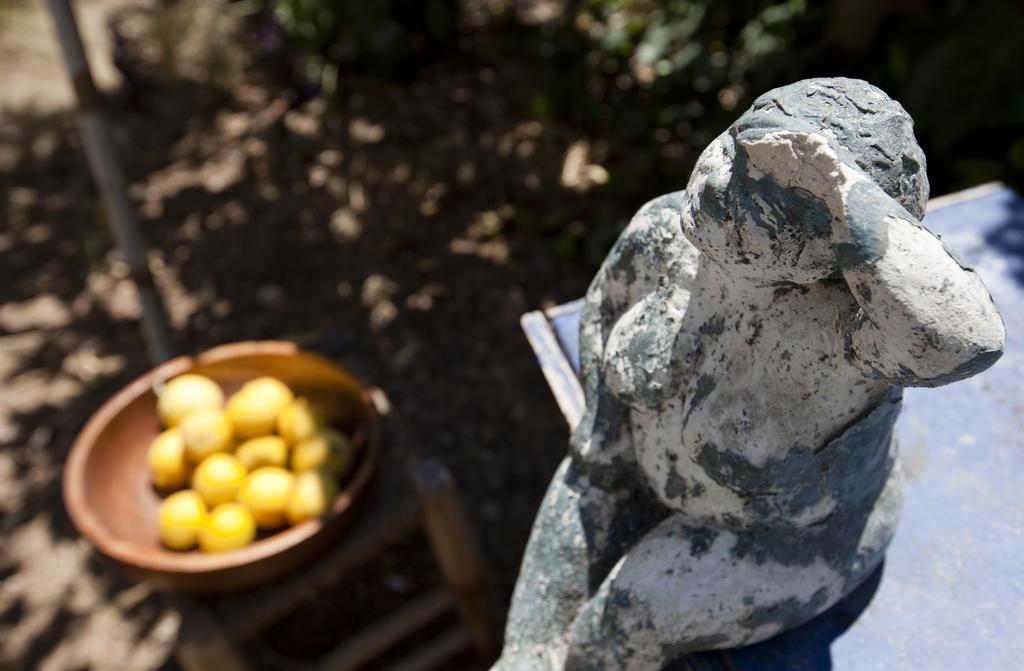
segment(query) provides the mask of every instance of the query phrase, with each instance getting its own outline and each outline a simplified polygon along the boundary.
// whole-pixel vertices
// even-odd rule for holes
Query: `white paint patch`
[[[799,527],[807,527],[819,523],[824,520],[836,510],[838,502],[834,497],[828,496],[822,498],[816,503],[801,510],[792,517],[792,523]]]

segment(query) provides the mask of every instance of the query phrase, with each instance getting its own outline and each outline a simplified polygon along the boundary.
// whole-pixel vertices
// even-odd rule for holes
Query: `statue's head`
[[[823,137],[842,162],[865,174],[918,220],[923,216],[928,190],[924,156],[913,135],[913,121],[904,109],[878,88],[859,80],[833,78],[805,80],[764,93],[738,120],[700,155],[684,197],[683,223],[688,239],[711,259],[727,267],[730,272],[754,281],[811,283],[839,274],[830,236],[832,215],[823,199],[797,186],[784,187],[760,171],[751,169],[744,145],[778,131],[814,134]]]

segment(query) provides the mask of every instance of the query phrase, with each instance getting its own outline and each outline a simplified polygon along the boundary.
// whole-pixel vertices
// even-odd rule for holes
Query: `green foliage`
[[[610,179],[594,196],[549,214],[523,214],[512,229],[523,234],[545,236],[562,254],[575,250],[598,259],[602,250],[591,249],[593,240],[610,240],[625,218],[617,203],[627,210],[651,195],[683,187],[700,151],[760,94],[774,87],[810,76],[850,76],[869,80],[902,102],[915,119],[917,135],[928,157],[933,194],[944,193],[996,178],[1024,188],[1024,18],[1024,5],[996,0],[908,3],[891,0],[840,0],[816,4],[801,0],[578,0],[568,2],[560,17],[535,23],[521,22],[514,8],[523,3],[487,1],[462,0],[463,9],[486,7],[486,20],[461,22],[457,0],[379,0],[369,4],[334,0],[268,0],[292,47],[304,58],[315,80],[325,72],[364,70],[391,76],[409,74],[427,56],[449,49],[496,69],[511,62],[530,70],[533,91],[510,102],[538,121],[568,125],[608,147],[603,162]],[[565,234],[578,221],[586,221],[587,231]]]
[[[529,235],[544,234],[558,255],[582,256],[588,263],[598,263],[633,208],[655,194],[683,187],[698,153],[719,133],[731,123],[753,97],[783,78],[792,45],[800,31],[813,29],[820,20],[801,0],[772,1],[584,0],[561,21],[529,29],[518,25],[518,31],[498,22],[474,41],[478,57],[498,61],[526,56],[533,61],[532,71],[543,81],[529,108],[538,119],[566,121],[588,135],[605,141],[608,150],[603,165],[610,173],[609,181],[594,198],[576,200],[557,217],[546,216],[543,227],[533,220],[514,222],[514,231]],[[569,237],[572,222],[585,222],[586,230]]]
[[[307,78],[315,82],[352,70],[394,77],[407,75],[421,61],[452,45],[457,34],[458,7],[456,0],[374,0],[370,2],[353,2],[349,0],[267,0],[268,8],[283,31],[292,52],[302,60]],[[328,89],[333,88],[333,81],[325,82]]]
[[[901,101],[915,119],[917,136],[928,156],[932,192],[938,195],[997,178],[1024,190],[1024,40],[1024,6],[1006,2],[933,2],[916,9],[884,0],[825,3],[790,1],[584,0],[564,22],[540,29],[534,52],[545,74],[549,116],[568,120],[608,139],[609,153],[605,166],[612,175],[606,189],[635,204],[655,193],[682,187],[699,152],[760,94],[776,86],[811,76],[846,76],[867,79]],[[841,12],[845,7],[869,18],[860,24]]]

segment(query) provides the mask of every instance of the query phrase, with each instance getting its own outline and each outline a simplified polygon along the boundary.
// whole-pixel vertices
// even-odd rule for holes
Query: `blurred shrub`
[[[749,102],[751,97],[778,80],[788,61],[788,52],[800,32],[817,28],[804,0],[782,2],[710,0],[703,2],[684,0],[584,0],[564,23],[545,26],[539,32],[536,54],[549,81],[533,105],[535,113],[559,116],[603,134],[610,142],[610,157],[628,158],[611,185],[629,189],[639,179],[649,180],[652,172],[674,181],[677,187],[685,180],[696,156]]]
[[[522,26],[511,14],[499,18],[473,40],[478,58],[493,61],[497,68],[504,59],[531,59],[533,73],[542,80],[528,109],[537,118],[569,122],[605,146],[602,164],[610,176],[601,193],[561,204],[562,222],[546,221],[544,231],[556,251],[565,256],[582,255],[588,263],[598,263],[633,209],[656,194],[684,187],[697,156],[716,135],[726,128],[754,97],[785,77],[793,45],[801,31],[820,30],[821,14],[810,11],[803,0],[705,0],[583,0],[570,6],[562,19],[535,26]],[[516,231],[537,236],[536,228],[515,222]],[[586,222],[582,232],[572,222]],[[575,230],[575,247],[568,234]]]
[[[343,0],[263,0],[277,32],[264,42],[271,51],[282,44],[309,82],[326,84],[329,93],[339,73],[366,72],[386,78],[405,78],[438,55],[467,44],[475,57],[499,67],[509,59],[532,64],[540,84],[526,111],[541,119],[558,118],[609,139],[614,172],[610,187],[628,190],[632,182],[653,172],[668,181],[684,180],[698,152],[764,90],[807,76],[843,75],[866,78],[902,101],[917,121],[918,134],[929,155],[936,191],[946,191],[996,177],[1020,184],[1024,179],[1024,31],[1024,10],[1020,4],[1002,0],[926,2],[922,0],[834,0],[830,3],[784,0],[566,0],[555,18],[531,24],[519,20],[522,8],[543,3],[484,0],[382,0],[366,3]],[[489,21],[461,23],[469,39],[460,41],[460,12],[478,14],[483,6]],[[617,158],[630,159],[614,167]]]
[[[497,69],[510,62],[529,68],[534,85],[530,98],[509,101],[534,119],[569,123],[606,148],[602,162],[610,177],[599,193],[613,202],[610,208],[589,198],[561,208],[558,222],[545,218],[543,227],[524,217],[522,233],[550,236],[564,252],[570,249],[565,232],[572,221],[588,221],[586,232],[574,234],[581,251],[586,243],[596,259],[622,223],[622,213],[653,194],[683,187],[698,153],[763,91],[806,77],[838,75],[865,78],[900,100],[916,120],[917,135],[928,156],[933,193],[942,193],[999,178],[1024,190],[1024,39],[1024,5],[1004,0],[833,0],[829,4],[796,0],[564,0],[557,2],[510,0],[379,0],[370,4],[330,0],[266,0],[289,48],[301,59],[310,79],[331,82],[338,72],[369,72],[387,77],[408,76],[429,58],[450,49]]]
[[[789,1],[585,0],[575,4],[566,19],[536,29],[531,51],[548,81],[532,104],[533,113],[566,119],[606,138],[610,191],[633,205],[654,194],[683,187],[698,153],[760,94],[776,86],[812,76],[846,76],[867,79],[901,102],[915,119],[917,136],[928,156],[932,193],[938,195],[990,180],[1004,180],[1024,193],[1024,39],[1024,5],[996,0],[929,2],[909,0],[835,0],[829,4]],[[622,223],[623,216],[612,214],[612,222],[593,222],[586,236],[607,240]],[[581,212],[571,212],[567,221],[581,218]]]
[[[169,81],[184,79],[226,89],[238,81],[247,64],[245,53],[234,47],[241,28],[240,14],[204,0],[183,0],[179,2],[147,5],[129,5],[112,13],[109,24],[114,45],[114,62],[124,76],[128,89],[145,87],[147,78]]]
[[[928,156],[934,195],[996,179],[1006,181],[1024,193],[1024,39],[1024,4],[991,0],[978,2],[934,2],[915,11],[894,15],[881,24],[868,51],[832,57],[833,66],[871,80],[901,102],[915,118],[917,135]]]
[[[631,166],[650,176],[651,170],[675,183],[686,178],[699,151],[763,91],[806,77],[838,75],[865,78],[901,101],[915,119],[918,137],[926,151],[935,194],[998,178],[1024,188],[1024,40],[1024,5],[1007,2],[918,2],[875,0],[841,0],[828,4],[790,1],[584,0],[564,24],[544,28],[536,50],[551,80],[534,108],[603,131],[612,141],[611,158],[629,156],[624,169],[612,166],[613,175],[632,181]],[[658,155],[636,156],[638,146]]]
[[[389,77],[404,77],[413,73],[418,65],[454,45],[458,27],[458,0],[374,0],[367,2],[344,0],[266,0],[266,6],[292,55],[298,60],[307,79],[320,84],[330,92],[334,89],[338,73],[353,70]],[[265,45],[276,49],[275,38],[264,35]]]

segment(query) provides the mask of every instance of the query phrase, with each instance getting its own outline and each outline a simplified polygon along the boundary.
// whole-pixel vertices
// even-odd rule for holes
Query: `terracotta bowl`
[[[303,352],[290,342],[263,341],[235,343],[218,347],[196,357],[178,357],[139,377],[109,400],[92,416],[75,441],[64,470],[63,489],[65,504],[76,527],[104,554],[136,576],[168,588],[194,592],[224,592],[250,586],[281,576],[320,554],[338,538],[353,517],[374,472],[378,448],[378,418],[365,387],[342,368],[318,356]],[[356,449],[356,463],[331,509],[323,516],[257,539],[253,544],[238,550],[215,554],[171,551],[162,547],[157,537],[157,512],[162,498],[150,483],[146,462],[147,447],[161,429],[157,414],[154,386],[186,372],[201,373],[218,382],[228,396],[250,379],[267,374],[278,378],[315,404],[328,410],[334,423],[351,435]]]

